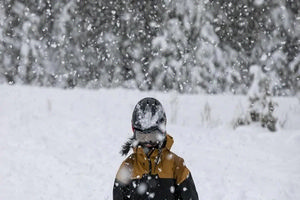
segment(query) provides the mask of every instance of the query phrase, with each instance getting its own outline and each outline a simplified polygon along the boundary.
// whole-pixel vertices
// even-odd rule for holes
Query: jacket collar
[[[173,137],[167,134],[166,139],[167,140],[166,142],[165,149],[166,147],[169,151],[170,150],[174,142],[174,141]]]

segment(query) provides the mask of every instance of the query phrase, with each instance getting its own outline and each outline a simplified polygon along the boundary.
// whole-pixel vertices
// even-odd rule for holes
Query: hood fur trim
[[[129,138],[127,142],[123,145],[121,150],[120,152],[122,156],[126,156],[130,150],[132,147],[133,149],[134,144],[133,146],[135,140],[134,137],[130,137],[132,138]]]

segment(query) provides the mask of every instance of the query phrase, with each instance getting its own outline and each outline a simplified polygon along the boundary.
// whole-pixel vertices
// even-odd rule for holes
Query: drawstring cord
[[[159,151],[157,156],[155,160],[154,172],[156,168],[159,163],[159,161],[162,159],[160,158],[162,153],[162,148],[159,148],[158,151]]]
[[[155,165],[154,170],[156,168],[159,163],[159,162],[161,159],[162,150],[165,146],[167,141],[166,138],[160,145],[158,149],[159,153],[158,151],[158,156],[157,156],[155,161]]]

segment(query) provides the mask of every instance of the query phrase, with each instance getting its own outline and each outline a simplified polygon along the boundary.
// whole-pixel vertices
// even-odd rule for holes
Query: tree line
[[[5,0],[0,2],[0,83],[20,84],[69,88],[79,87],[86,88],[113,88],[118,87],[133,88],[142,90],[177,91],[181,93],[204,93],[215,94],[227,92],[235,94],[247,94],[253,80],[253,76],[250,72],[251,66],[260,66],[263,73],[272,80],[270,86],[272,95],[295,95],[300,89],[299,79],[300,53],[300,2],[293,0],[206,0],[202,1],[196,0],[138,0],[97,1],[79,0],[63,0],[59,1],[51,0]]]

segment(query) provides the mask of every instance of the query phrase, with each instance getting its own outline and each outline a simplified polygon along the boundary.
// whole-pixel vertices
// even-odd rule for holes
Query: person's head
[[[155,98],[148,97],[140,100],[135,107],[133,111],[132,118],[131,122],[134,135],[134,138],[138,143],[140,145],[147,148],[158,148],[162,146],[165,140],[166,136],[166,121],[167,123],[166,115],[161,103]]]

